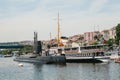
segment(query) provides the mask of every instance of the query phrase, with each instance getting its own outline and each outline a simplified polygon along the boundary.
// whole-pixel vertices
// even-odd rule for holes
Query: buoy
[[[23,64],[21,63],[18,64],[19,67],[23,67]]]

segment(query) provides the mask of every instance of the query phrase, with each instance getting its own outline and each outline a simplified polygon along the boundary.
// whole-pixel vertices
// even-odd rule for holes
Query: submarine
[[[38,41],[37,38],[37,32],[34,32],[34,42],[33,49],[31,53],[28,53],[24,55],[19,55],[14,58],[14,61],[21,62],[35,63],[46,64],[65,64],[66,62],[66,58],[64,54],[54,55],[43,55],[42,50],[42,41]],[[47,54],[49,54],[49,51],[47,51]]]

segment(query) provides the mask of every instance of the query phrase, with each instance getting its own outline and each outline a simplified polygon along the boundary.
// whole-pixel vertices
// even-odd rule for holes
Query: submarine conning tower
[[[40,41],[38,41],[37,32],[34,32],[34,39],[33,52],[35,54],[37,54],[41,56],[42,52],[42,42]]]

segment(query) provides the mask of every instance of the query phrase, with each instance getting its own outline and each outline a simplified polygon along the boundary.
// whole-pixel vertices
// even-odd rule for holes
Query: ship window
[[[77,50],[79,48],[72,48],[72,50]]]

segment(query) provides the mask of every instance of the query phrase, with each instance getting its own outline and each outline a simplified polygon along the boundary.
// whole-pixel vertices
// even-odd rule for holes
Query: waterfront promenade
[[[119,80],[120,76],[120,64],[116,63],[115,64],[112,60],[111,62],[106,64],[104,63],[101,64],[101,63],[94,64],[90,63],[68,63],[65,65],[59,65],[51,64],[53,65],[49,64],[50,65],[46,64],[41,65],[39,64],[23,63],[22,62],[23,66],[24,67],[19,67],[18,64],[20,63],[13,61],[13,57],[11,58],[0,58],[0,80]]]

